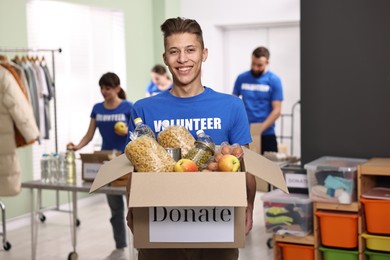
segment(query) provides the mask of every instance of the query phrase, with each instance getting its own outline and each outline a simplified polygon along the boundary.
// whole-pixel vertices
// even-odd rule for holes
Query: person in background
[[[99,81],[100,90],[103,97],[104,101],[94,105],[90,117],[91,117],[89,127],[86,134],[77,145],[68,144],[67,148],[75,151],[80,149],[87,145],[93,138],[96,128],[98,128],[102,138],[102,145],[101,150],[116,150],[123,153],[126,145],[126,140],[128,132],[128,124],[130,119],[130,115],[133,104],[126,100],[126,95],[120,84],[120,79],[115,73],[109,72],[102,75]],[[109,260],[113,259],[118,260],[126,259],[125,250],[127,246],[127,235],[125,219],[125,210],[124,200],[122,195],[107,195],[107,199],[111,212],[111,217],[110,221],[112,226],[116,249],[105,259]]]
[[[270,53],[268,49],[264,47],[258,47],[252,52],[251,63],[251,70],[244,72],[237,77],[234,85],[233,94],[237,96],[241,96],[244,103],[250,124],[255,123],[262,123],[262,132],[257,134],[261,135],[261,152],[262,154],[267,151],[274,152],[278,152],[277,141],[275,133],[275,122],[279,117],[281,113],[281,108],[283,97],[282,83],[279,77],[274,73],[268,69]]]
[[[204,86],[201,81],[201,73],[202,63],[208,58],[208,49],[204,45],[201,26],[194,20],[177,17],[168,19],[160,26],[164,36],[164,44],[165,50],[163,54],[164,63],[168,66],[173,78],[173,87],[168,91],[163,92],[157,95],[139,100],[134,105],[131,118],[141,117],[146,124],[157,134],[161,131],[161,122],[182,122],[195,138],[197,129],[202,128],[212,139],[218,145],[225,141],[242,145],[247,145],[252,141],[247,117],[243,103],[240,99],[228,94],[219,93],[208,87]],[[186,259],[199,260],[237,260],[239,252],[237,248],[221,249],[210,248],[206,249],[139,249],[138,260],[182,260]],[[253,223],[253,206],[256,189],[255,178],[247,173],[247,200],[248,204],[246,212],[246,234],[251,231]],[[127,217],[128,225],[132,230],[132,211],[130,208]],[[131,131],[136,127],[132,121],[129,126]],[[207,122],[204,126],[198,121]]]
[[[157,64],[152,68],[151,73],[151,80],[149,84],[146,89],[146,95],[147,97],[155,95],[167,90],[171,88],[172,86],[172,82],[170,78],[167,73],[166,69],[163,65]]]

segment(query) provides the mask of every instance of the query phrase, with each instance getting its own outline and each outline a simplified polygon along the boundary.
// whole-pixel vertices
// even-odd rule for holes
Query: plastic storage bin
[[[320,234],[321,238],[321,244],[325,246],[341,248],[346,248],[350,249],[358,247],[358,214],[354,213],[342,212],[336,212],[318,211],[314,214],[319,217]]]
[[[281,169],[284,175],[288,189],[290,194],[293,193],[304,194],[308,195],[308,187],[307,174],[306,169],[304,169],[302,165],[293,164],[284,165]]]
[[[337,157],[325,156],[304,165],[304,167],[307,171],[307,175],[309,188],[309,195],[313,201],[328,202],[334,203],[349,204],[356,201],[356,186],[357,166],[367,161],[364,159]]]
[[[386,188],[375,188],[362,195],[362,198],[360,198],[360,201],[363,205],[367,230],[370,233],[388,235],[390,235],[390,226],[389,222],[390,218],[390,201],[388,195],[390,191],[390,189]],[[389,199],[380,199],[382,193],[382,198],[387,198]],[[377,199],[368,199],[370,198],[379,198]]]
[[[264,215],[266,231],[270,233],[283,234],[289,234],[299,236],[304,236],[312,232],[312,218],[313,220],[312,202],[308,195],[300,194],[286,194],[280,190],[276,189],[263,195],[262,197],[264,209]]]
[[[366,248],[373,250],[377,250],[381,251],[390,252],[390,236],[380,236],[368,234],[366,233],[362,233],[361,236],[365,239],[366,243]]]
[[[388,253],[384,253],[375,251],[365,250],[365,252],[364,252],[368,259],[369,260],[390,260],[390,254]]]
[[[359,252],[354,250],[346,250],[330,248],[323,247],[319,247],[319,249],[322,253],[323,257],[324,260],[358,260],[359,258]]]
[[[312,246],[303,245],[297,244],[281,243],[277,243],[277,246],[281,248],[282,255],[282,259],[285,260],[298,260],[296,259],[303,260],[314,260],[314,247]]]

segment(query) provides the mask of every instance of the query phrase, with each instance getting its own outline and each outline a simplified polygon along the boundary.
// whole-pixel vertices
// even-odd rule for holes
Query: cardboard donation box
[[[82,180],[86,181],[90,181],[92,182],[95,178],[101,166],[102,165],[107,162],[114,158],[115,156],[119,156],[120,154],[121,153],[117,152],[113,154],[113,151],[108,151],[102,150],[104,151],[96,151],[93,153],[88,153],[80,154],[80,155],[82,162]]]
[[[254,152],[245,148],[241,172],[173,172],[153,173],[133,172],[134,168],[126,156],[122,155],[103,165],[100,169],[91,187],[90,193],[109,183],[114,179],[131,172],[131,185],[129,197],[129,207],[133,210],[134,242],[134,248],[237,248],[245,246],[245,213],[247,204],[246,183],[246,172],[261,178],[284,191],[288,192],[281,169],[274,163]]]

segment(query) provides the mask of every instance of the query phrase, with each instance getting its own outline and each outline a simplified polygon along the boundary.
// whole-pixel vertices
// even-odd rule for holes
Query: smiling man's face
[[[166,38],[165,45],[165,52],[163,55],[164,61],[172,74],[174,85],[178,87],[192,87],[196,88],[201,86],[201,70],[202,62],[206,60],[207,56],[207,49],[203,48],[202,47],[201,43],[195,34],[187,33],[176,33]]]

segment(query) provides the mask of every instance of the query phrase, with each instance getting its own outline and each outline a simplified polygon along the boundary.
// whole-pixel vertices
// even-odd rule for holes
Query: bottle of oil
[[[68,184],[72,184],[76,183],[76,166],[75,155],[74,151],[70,150],[67,150],[65,157],[67,172],[67,176],[66,181]]]

